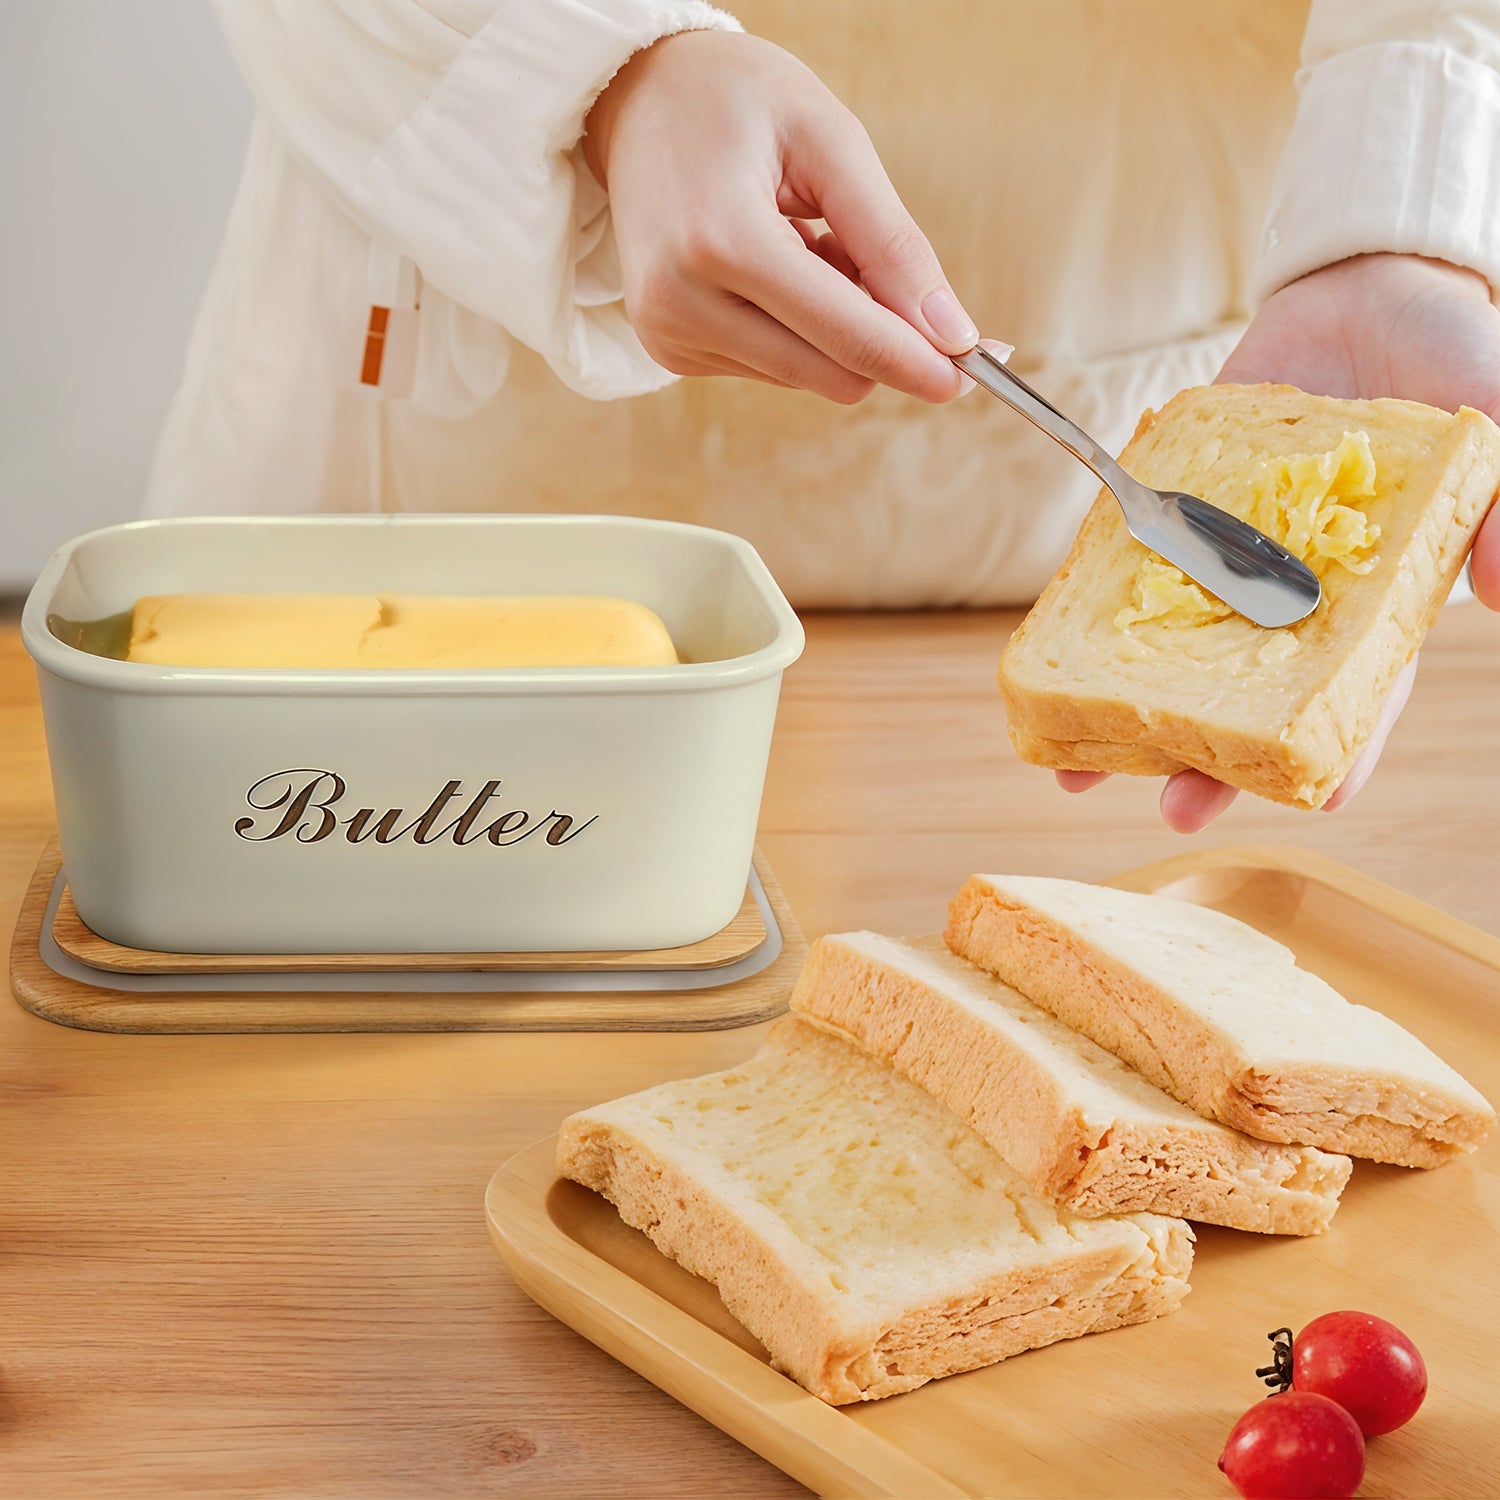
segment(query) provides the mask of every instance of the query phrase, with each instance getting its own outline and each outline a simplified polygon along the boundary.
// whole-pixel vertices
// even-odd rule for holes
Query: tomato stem
[[[1266,1335],[1273,1344],[1273,1363],[1254,1372],[1271,1388],[1271,1395],[1282,1394],[1293,1385],[1293,1351],[1294,1337],[1291,1329],[1282,1327]]]

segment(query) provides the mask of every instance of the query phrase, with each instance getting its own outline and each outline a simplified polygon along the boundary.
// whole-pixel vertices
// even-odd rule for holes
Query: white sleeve
[[[1260,259],[1251,280],[1254,302],[1304,274],[1352,255],[1385,251],[1423,255],[1474,269],[1500,290],[1500,0],[1313,0],[1303,46],[1296,119],[1273,183]]]
[[[334,0],[216,0],[222,25],[257,103],[293,158],[321,184],[379,247],[412,261],[428,283],[541,354],[570,387],[590,397],[616,397],[659,388],[673,378],[645,354],[625,317],[606,196],[593,179],[578,147],[587,110],[621,65],[636,51],[665,36],[693,29],[739,30],[738,21],[702,0],[478,0],[369,0],[355,8]]]

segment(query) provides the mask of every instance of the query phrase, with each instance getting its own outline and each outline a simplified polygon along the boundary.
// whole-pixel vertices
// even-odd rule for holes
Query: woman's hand
[[[951,291],[929,243],[902,205],[861,125],[805,66],[780,48],[756,37],[722,32],[687,32],[660,40],[628,61],[587,116],[584,150],[591,169],[608,190],[629,318],[647,351],[671,372],[688,375],[730,374],[806,389],[850,405],[881,383],[931,402],[946,402],[969,386],[947,357],[973,347],[978,333]]]
[[[1487,282],[1475,273],[1418,257],[1382,254],[1357,257],[1316,271],[1278,291],[1263,304],[1217,379],[1234,383],[1285,382],[1312,393],[1347,398],[1400,397],[1451,410],[1467,404],[1500,421],[1500,312],[1491,302]],[[1191,769],[1168,778],[1161,799],[1162,818],[1176,831],[1187,833],[1202,830],[1232,802],[1236,791]],[[1372,738],[1326,807],[1330,811],[1347,802],[1366,781],[1410,692],[1416,666],[1414,659],[1399,677]],[[1500,611],[1500,509],[1498,505],[1481,529],[1470,557],[1476,595],[1489,607]],[[1106,778],[1097,773],[1057,772],[1062,787],[1080,792]]]

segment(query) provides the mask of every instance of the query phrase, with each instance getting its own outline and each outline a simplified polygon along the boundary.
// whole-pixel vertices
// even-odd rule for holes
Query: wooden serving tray
[[[298,960],[294,969],[247,972],[229,965],[211,972],[169,967],[151,972],[93,966],[79,956],[80,933],[61,921],[74,953],[58,945],[56,968],[43,951],[64,913],[64,889],[51,922],[47,916],[62,868],[56,843],[44,850],[21,909],[11,948],[11,982],[16,1001],[44,1019],[83,1029],[139,1033],[211,1033],[393,1031],[503,1031],[712,1030],[754,1024],[782,1013],[806,952],[806,943],[769,864],[757,849],[754,867],[771,921],[747,888],[753,922],[742,909],[731,935],[692,965],[676,963],[670,954],[565,955],[566,962],[547,968],[544,955],[517,955],[516,965],[483,962],[499,955],[440,955],[421,972],[406,964],[411,955],[360,956],[341,973],[323,956]]]
[[[767,931],[753,892],[748,886],[739,910],[727,927],[699,942],[670,949],[599,952],[495,952],[356,954],[190,954],[143,950],[117,944],[94,933],[80,918],[69,889],[62,892],[52,924],[53,938],[63,953],[92,968],[114,973],[155,975],[174,974],[273,973],[616,972],[694,970],[727,966],[745,959],[767,940]],[[757,870],[765,864],[757,850]]]
[[[1296,1329],[1324,1311],[1354,1307],[1389,1317],[1412,1336],[1428,1361],[1431,1389],[1424,1408],[1406,1429],[1370,1441],[1363,1495],[1448,1496],[1499,1494],[1500,1330],[1500,1139],[1430,1173],[1359,1162],[1330,1232],[1313,1240],[1283,1239],[1200,1226],[1191,1294],[1182,1310],[1154,1323],[1055,1345],[888,1400],[830,1408],[772,1369],[760,1347],[723,1308],[713,1287],[667,1260],[600,1197],[554,1175],[552,1140],[513,1157],[490,1181],[486,1203],[491,1238],[517,1281],[545,1309],[804,1484],[826,1496],[1232,1496],[1215,1463],[1231,1425],[1264,1392],[1252,1370],[1268,1361],[1267,1332],[1284,1324]],[[1491,1099],[1500,1099],[1500,941],[1320,855],[1285,847],[1195,852],[1130,873],[1110,883],[1214,906],[1269,932],[1349,997],[1388,1013],[1452,1061]]]

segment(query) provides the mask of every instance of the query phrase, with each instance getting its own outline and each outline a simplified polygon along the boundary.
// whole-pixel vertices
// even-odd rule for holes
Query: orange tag
[[[364,385],[379,386],[390,310],[382,306],[371,306],[360,379]]]

